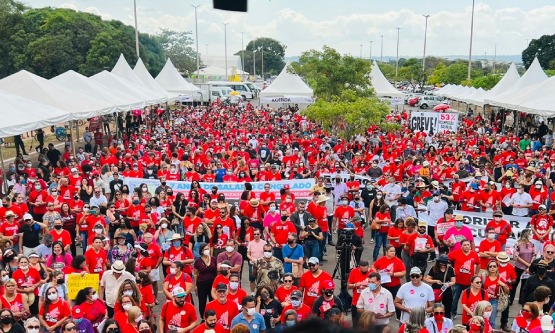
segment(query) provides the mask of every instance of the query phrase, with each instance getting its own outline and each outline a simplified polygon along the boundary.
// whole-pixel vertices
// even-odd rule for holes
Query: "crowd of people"
[[[458,332],[489,333],[496,329],[518,333],[551,330],[555,282],[555,244],[552,240],[554,207],[550,207],[555,170],[555,150],[541,142],[543,130],[500,133],[499,118],[464,118],[458,132],[432,135],[411,131],[404,123],[407,113],[391,114],[391,120],[400,122],[403,129],[385,133],[375,126],[349,140],[337,138],[301,115],[296,108],[282,109],[259,108],[248,103],[241,107],[215,104],[209,106],[137,111],[117,118],[118,135],[84,132],[85,147],[77,147],[75,157],[68,145],[62,153],[51,144],[38,154],[38,163],[21,154],[5,174],[9,187],[0,207],[1,297],[0,324],[4,332],[138,333],[273,332],[289,329],[315,317],[342,328],[350,327],[360,332],[391,332],[391,321],[399,321],[400,332]],[[483,226],[486,238],[479,243],[456,210],[489,214],[492,220]],[[98,274],[100,284],[83,288],[72,296],[66,282],[71,274]],[[299,199],[287,183],[276,190],[274,184],[293,179],[315,179],[307,198]],[[217,183],[243,183],[240,200],[227,199]],[[345,279],[337,283],[335,274],[322,269],[322,263],[337,255]],[[530,217],[530,227],[515,236],[507,215]],[[153,189],[144,182],[131,189],[125,178],[156,179],[160,184]],[[174,181],[190,182],[190,191],[179,191],[171,186]],[[522,307],[517,317],[509,322],[509,308]],[[252,181],[265,183],[263,192],[253,191]],[[372,243],[373,252],[364,254],[364,245]],[[517,238],[510,252],[506,241]],[[462,327],[453,322],[459,314]]]

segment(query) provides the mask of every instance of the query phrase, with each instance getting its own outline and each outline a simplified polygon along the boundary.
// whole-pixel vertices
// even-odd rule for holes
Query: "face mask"
[[[532,313],[530,312],[521,311],[522,318],[523,316],[526,319],[528,319],[532,317]]]
[[[203,251],[203,255],[208,256],[210,255],[210,251],[211,250],[207,249]]]
[[[481,326],[477,325],[478,324],[471,323],[470,326],[470,330],[473,331],[479,331],[481,330]]]
[[[486,319],[489,319],[492,313],[492,311],[487,311],[483,313],[483,317]]]
[[[161,185],[164,186],[166,185],[166,182],[161,182]]]
[[[135,322],[138,323],[144,318],[142,317],[144,316],[140,315],[136,318],[135,317]]]
[[[269,209],[270,212],[275,212],[276,211],[276,207],[275,206],[271,206]]]
[[[133,291],[131,290],[127,290],[123,292],[123,295],[127,296],[131,296],[133,295]]]
[[[463,222],[461,221],[456,221],[455,224],[455,226],[459,228],[463,226]]]
[[[141,202],[138,200],[133,200],[133,204],[136,205],[137,205]]]
[[[510,184],[506,184],[505,186],[507,189],[511,188],[511,185]]]
[[[64,284],[65,280],[62,278],[56,280],[57,284],[62,285],[60,284]]]
[[[62,226],[60,225],[56,225],[53,227],[57,230],[61,230],[62,228]]]
[[[292,245],[294,242],[294,240],[289,240],[286,242],[290,245]]]
[[[94,294],[92,295],[91,296],[91,300],[94,301],[98,299],[99,298],[98,294]]]
[[[50,293],[52,294],[48,294],[48,296],[47,296],[49,300],[53,301],[57,299],[58,298],[58,294],[56,293]]]
[[[39,333],[39,329],[27,329],[27,332],[30,333]]]
[[[250,316],[254,316],[254,315],[256,311],[256,309],[254,308],[248,308],[247,311],[247,315]]]
[[[151,333],[151,330],[149,329],[143,329],[138,332],[140,333]]]
[[[269,294],[267,293],[263,293],[262,292],[261,297],[263,300],[267,300],[269,298]]]
[[[226,246],[225,251],[226,249],[226,252],[230,253],[234,251],[234,247],[232,246]]]
[[[488,233],[487,236],[488,239],[493,240],[495,239],[496,235],[493,233]]]
[[[220,273],[225,276],[228,275],[228,270],[220,270]]]
[[[378,199],[381,199],[382,197],[382,195],[376,195],[377,200]]]
[[[301,304],[301,300],[291,300],[291,302],[292,306],[296,308],[297,307]]]
[[[41,189],[41,185],[36,185],[35,188],[36,190],[40,190]]]
[[[128,303],[124,304],[123,303],[122,308],[126,311],[128,311],[132,306],[132,304]]]
[[[237,290],[239,285],[239,283],[237,282],[229,282],[230,289],[235,290]]]
[[[6,275],[2,277],[1,281],[4,282],[4,283],[8,281],[10,277],[7,275]]]
[[[536,190],[537,189],[541,189],[542,185],[535,185]]]
[[[378,287],[376,283],[369,283],[368,287],[369,287],[371,291],[375,291],[377,288]]]
[[[287,320],[286,323],[287,326],[290,327],[295,325],[296,323],[296,321],[294,320]]]
[[[536,269],[538,275],[542,275],[546,274],[547,270],[547,268],[545,267],[537,267],[537,271]]]
[[[268,259],[272,257],[273,253],[272,255],[272,252],[264,251],[264,257]]]
[[[433,198],[434,203],[435,202],[439,202],[440,201],[440,197],[437,197],[437,196]]]
[[[101,234],[103,230],[104,229],[99,228],[95,228],[94,230],[96,234]]]
[[[20,269],[25,271],[26,270],[29,268],[28,265],[20,265],[19,267]]]
[[[443,320],[444,316],[444,314],[434,314],[434,319],[439,322],[441,322]]]
[[[341,204],[345,206],[348,205],[348,200],[343,200],[342,199]]]
[[[150,176],[153,172],[153,170],[149,170],[151,169],[147,170],[147,172]],[[143,191],[146,191],[144,188]]]
[[[181,242],[179,241],[173,241],[172,244],[174,247],[179,247],[181,244]]]
[[[287,203],[291,203],[292,200],[290,199],[286,199],[285,202]]]
[[[162,223],[161,226],[162,229],[166,229],[168,225],[166,224],[168,223]]]
[[[177,269],[172,267],[170,267],[170,274],[175,275],[177,271]]]
[[[286,221],[288,217],[286,216],[281,216],[281,221]]]
[[[324,295],[328,297],[334,296],[333,295],[333,291],[326,291],[322,293],[324,294]]]
[[[7,325],[11,324],[12,323],[12,319],[8,317],[6,318],[2,318],[0,321],[2,324]]]

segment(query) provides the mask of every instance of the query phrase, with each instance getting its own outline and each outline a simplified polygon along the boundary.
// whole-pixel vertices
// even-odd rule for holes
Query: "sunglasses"
[[[294,281],[292,280],[284,280],[285,283],[291,283]]]
[[[71,326],[73,327],[66,327],[65,330],[68,331],[76,331],[76,326]]]
[[[546,251],[547,254],[555,254],[555,252],[553,251]]]
[[[317,264],[309,263],[308,266],[311,267],[315,267],[316,265]]]
[[[262,234],[258,233],[254,233],[254,236],[258,236],[256,235],[260,236]]]
[[[217,229],[223,229],[223,227],[219,226],[217,227],[215,228]]]
[[[422,276],[418,274],[411,274],[410,277],[412,279],[416,278],[420,278]]]
[[[488,266],[488,268],[496,268],[499,266],[495,265],[490,265],[492,266]]]
[[[478,284],[482,284],[482,281],[476,281],[472,283]]]

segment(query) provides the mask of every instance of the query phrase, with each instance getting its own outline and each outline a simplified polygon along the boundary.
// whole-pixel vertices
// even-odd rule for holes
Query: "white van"
[[[208,81],[206,84],[210,85],[211,89],[213,88],[220,87],[228,87],[235,91],[240,92],[238,93],[242,96],[243,100],[256,98],[255,97],[257,92],[252,91],[248,84],[244,82],[219,81]]]

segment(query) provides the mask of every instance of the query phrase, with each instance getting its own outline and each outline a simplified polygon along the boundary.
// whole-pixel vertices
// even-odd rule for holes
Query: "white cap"
[[[553,319],[551,316],[547,315],[543,315],[541,319],[541,330],[544,331],[546,330],[551,331],[554,329],[554,324]]]
[[[25,215],[24,213],[23,219],[26,220],[32,220],[33,218],[31,214],[27,213]]]

